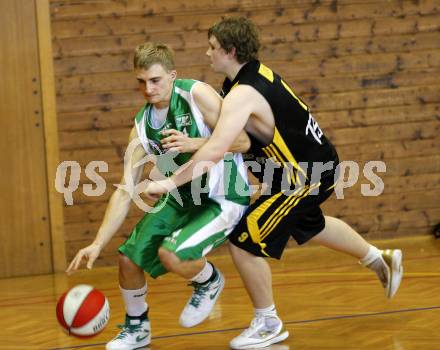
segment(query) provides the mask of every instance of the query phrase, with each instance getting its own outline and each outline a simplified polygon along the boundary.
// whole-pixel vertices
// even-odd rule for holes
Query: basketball
[[[57,303],[56,312],[58,321],[65,331],[70,335],[78,337],[90,337],[95,335],[102,331],[108,323],[110,311],[108,300],[102,292],[89,285],[77,285],[69,290],[61,296]]]

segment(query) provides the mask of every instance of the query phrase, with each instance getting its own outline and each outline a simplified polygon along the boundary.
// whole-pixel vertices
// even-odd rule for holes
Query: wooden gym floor
[[[311,246],[287,250],[282,260],[272,262],[273,282],[278,311],[291,335],[284,343],[267,348],[273,350],[319,350],[323,349],[340,350],[399,350],[440,349],[440,242],[430,237],[418,237],[375,242],[380,248],[399,247],[403,248],[405,274],[400,290],[394,299],[387,300],[375,275],[359,265],[353,258],[323,248]],[[69,278],[63,274],[7,279],[0,280],[0,349],[51,349],[103,349],[106,342],[117,332],[116,325],[123,321],[124,310],[119,294],[116,268],[98,268],[91,271],[82,271]],[[168,275],[155,281],[150,279],[148,298],[153,339],[150,350],[221,350],[228,349],[228,341],[249,324],[252,314],[252,308],[241,282],[228,255],[216,255],[211,258],[226,275],[226,287],[209,319],[197,327],[190,329],[181,328],[178,324],[179,314],[191,291],[184,280]],[[84,340],[68,337],[58,325],[55,316],[55,307],[58,296],[68,288],[79,283],[91,284],[102,290],[109,298],[111,309],[110,322],[104,331],[96,337]]]

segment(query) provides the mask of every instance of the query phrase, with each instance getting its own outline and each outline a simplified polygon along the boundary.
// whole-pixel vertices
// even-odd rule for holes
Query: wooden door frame
[[[61,195],[56,191],[55,184],[56,169],[59,164],[59,148],[56,105],[56,99],[52,47],[52,42],[49,0],[35,0],[37,23],[37,30],[40,66],[40,75],[42,103],[44,127],[46,162],[47,186],[49,205],[51,246],[52,252],[52,266],[54,272],[61,272],[65,270],[66,266],[66,254],[64,232],[63,203]]]

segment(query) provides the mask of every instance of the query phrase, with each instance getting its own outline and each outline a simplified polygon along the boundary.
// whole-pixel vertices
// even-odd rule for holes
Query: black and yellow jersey
[[[268,102],[272,110],[275,120],[275,130],[272,142],[268,145],[262,143],[252,135],[249,135],[251,140],[251,148],[245,156],[246,161],[256,161],[267,166],[271,163],[274,169],[272,188],[276,190],[282,187],[282,178],[284,172],[284,182],[287,178],[290,185],[309,185],[313,166],[329,162],[338,163],[336,149],[325,136],[310,113],[309,108],[302,100],[298,98],[286,82],[277,74],[257,60],[253,60],[243,66],[233,81],[226,79],[223,85],[221,95],[226,96],[236,85],[249,85],[256,89]],[[261,182],[267,182],[267,178],[264,178],[264,171],[252,172]]]

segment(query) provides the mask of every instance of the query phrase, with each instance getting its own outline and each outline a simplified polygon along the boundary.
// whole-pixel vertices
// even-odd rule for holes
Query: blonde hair
[[[175,69],[174,57],[174,53],[172,49],[168,46],[164,44],[160,43],[150,42],[145,43],[137,46],[135,52],[133,63],[135,69],[143,69],[147,70],[153,65],[158,63],[162,65],[164,69],[168,72]]]

